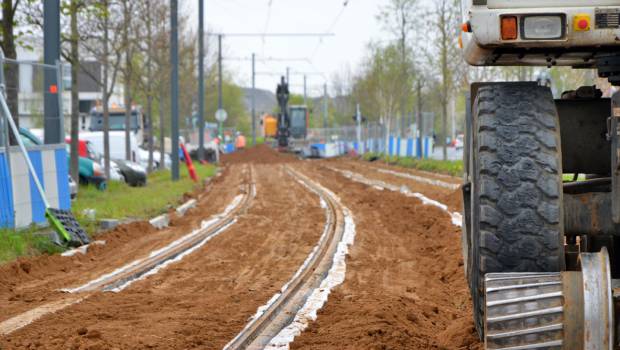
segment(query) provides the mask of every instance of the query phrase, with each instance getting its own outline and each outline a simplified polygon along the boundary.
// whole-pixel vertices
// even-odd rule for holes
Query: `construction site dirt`
[[[198,206],[183,217],[174,218],[169,228],[157,231],[146,222],[130,223],[96,237],[106,245],[94,245],[85,253],[69,257],[49,256],[26,258],[0,267],[0,324],[45,304],[79,295],[80,301],[38,318],[16,330],[0,336],[0,349],[190,349],[221,349],[242,330],[250,318],[290,280],[316,246],[324,229],[326,214],[320,199],[286,172],[285,164],[333,192],[350,211],[356,226],[354,243],[348,248],[345,281],[334,288],[314,321],[289,345],[293,349],[481,349],[472,321],[470,299],[465,279],[460,244],[460,230],[450,213],[460,211],[460,190],[414,179],[418,176],[458,185],[458,179],[349,159],[315,160],[303,161],[290,154],[279,154],[264,145],[222,157],[222,174],[190,196],[198,199]],[[233,224],[202,246],[175,262],[117,292],[66,293],[60,290],[78,286],[164,247],[200,226],[202,222],[225,210],[240,192],[245,170],[253,168],[256,195],[249,207]],[[446,209],[400,192],[358,182],[344,175],[343,171],[397,186],[445,204]],[[415,175],[408,178],[376,169],[385,169]]]

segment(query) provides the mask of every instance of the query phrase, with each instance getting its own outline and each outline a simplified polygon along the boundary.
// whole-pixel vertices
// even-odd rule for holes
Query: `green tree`
[[[398,46],[393,44],[389,44],[385,47],[375,44],[369,44],[369,55],[362,63],[363,69],[355,79],[353,90],[355,100],[360,102],[362,108],[371,120],[379,120],[387,129],[385,142],[387,147],[389,133],[394,127],[395,116],[399,107],[403,97],[408,92],[403,89],[401,80],[402,76],[402,61],[401,52]]]
[[[413,83],[413,79],[415,75],[415,68],[410,41],[412,40],[416,26],[416,20],[419,16],[419,7],[418,0],[390,0],[387,4],[381,8],[378,18],[383,24],[386,29],[396,37],[396,45],[400,54],[400,62],[398,63],[401,71],[401,77],[399,81],[404,92],[401,96],[399,108],[399,115],[400,125],[398,128],[399,133],[403,134],[406,129],[408,110],[410,110]]]
[[[21,35],[17,30],[17,24],[21,21],[18,17],[18,9],[20,4],[20,0],[2,0],[2,17],[0,20],[0,46],[6,58],[13,59],[17,59],[17,48],[18,40]],[[19,126],[18,94],[19,68],[18,64],[5,64],[3,68],[5,77],[5,83],[7,102],[15,123]],[[17,144],[13,134],[9,133],[10,144]]]

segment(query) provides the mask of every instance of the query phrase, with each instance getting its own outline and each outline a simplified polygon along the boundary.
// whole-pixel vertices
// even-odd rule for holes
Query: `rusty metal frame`
[[[572,235],[580,235],[584,234],[591,235],[615,235],[620,232],[620,225],[614,223],[611,217],[612,197],[612,193],[608,192],[591,192],[587,193],[573,194],[564,193],[564,203],[565,215],[564,220],[565,234]]]
[[[614,223],[620,223],[620,128],[620,106],[614,106],[612,113],[613,114],[609,119],[609,132],[608,137],[611,142],[611,166],[612,188],[612,219]]]
[[[611,99],[599,99],[556,100],[555,104],[559,116],[562,150],[562,166],[565,173],[594,174],[607,175],[610,171],[611,164],[609,156],[611,148],[610,143],[606,138],[607,128],[607,120],[611,114]]]

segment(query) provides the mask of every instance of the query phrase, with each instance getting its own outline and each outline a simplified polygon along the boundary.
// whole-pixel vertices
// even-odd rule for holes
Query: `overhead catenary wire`
[[[261,58],[257,57],[255,59],[256,62],[305,62],[309,63],[309,59],[307,58],[283,58],[269,57],[265,57]],[[249,56],[251,57],[225,57],[222,59],[229,61],[251,61],[253,57]]]
[[[343,2],[343,6],[332,23],[330,25],[326,31],[326,33],[332,32],[335,27],[344,13],[347,6],[349,4],[350,0],[346,0]],[[311,56],[312,60],[315,57],[319,49],[323,42],[323,38],[320,38]]]
[[[273,0],[269,0],[268,3],[267,17],[266,20],[265,25],[263,30],[263,34],[265,34],[267,32],[269,25],[269,24],[271,17],[271,13]],[[261,54],[264,55],[265,48],[265,44],[266,40],[264,35],[262,38],[262,41]]]

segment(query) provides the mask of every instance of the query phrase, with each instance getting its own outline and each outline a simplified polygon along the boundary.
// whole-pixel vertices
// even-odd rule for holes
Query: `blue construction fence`
[[[227,143],[223,145],[222,148],[223,153],[226,154],[232,153],[236,151],[236,148],[234,143]]]
[[[0,228],[23,228],[34,224],[39,225],[46,223],[44,202],[36,187],[33,177],[29,172],[27,164],[22,154],[17,147],[11,147],[8,156],[5,148],[0,148]],[[33,146],[28,148],[28,153],[37,174],[43,186],[50,205],[55,208],[69,210],[71,206],[70,196],[67,152],[64,144],[52,145]]]
[[[378,138],[368,139],[360,143],[353,141],[340,141],[311,143],[308,149],[304,150],[305,155],[310,156],[325,158],[335,157],[352,153],[360,154],[369,153],[377,153],[386,154],[390,156],[409,157],[430,158],[432,154],[434,145],[432,137],[410,138],[392,136],[388,138],[386,153],[386,138]]]

